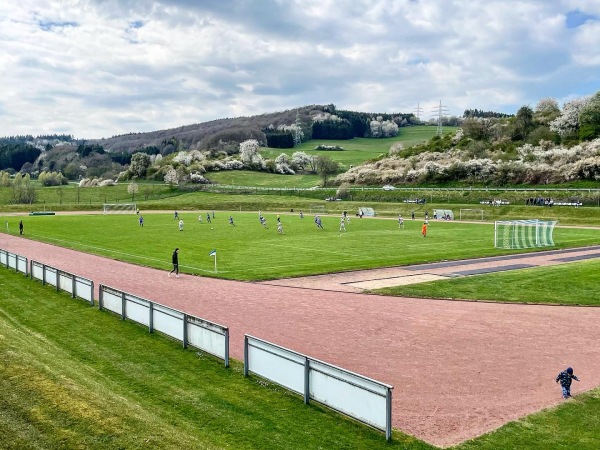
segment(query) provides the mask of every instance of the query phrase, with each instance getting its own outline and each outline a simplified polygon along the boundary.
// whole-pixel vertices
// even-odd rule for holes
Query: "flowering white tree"
[[[579,119],[580,113],[590,101],[589,97],[584,97],[575,99],[564,104],[562,111],[559,117],[558,117],[550,123],[550,130],[559,133],[562,137],[578,132],[579,128]]]
[[[306,170],[310,163],[310,156],[308,155],[304,152],[298,151],[300,152],[294,152],[292,155],[292,162],[298,169],[302,170]]]
[[[170,185],[175,185],[179,183],[179,179],[177,171],[172,167],[170,168],[169,168],[165,174],[164,178],[164,182]]]
[[[370,130],[371,136],[375,138],[392,137],[398,135],[398,126],[395,122],[391,121],[375,120],[370,121]]]
[[[151,160],[150,155],[141,152],[137,152],[132,155],[131,162],[129,169],[132,174],[133,175],[141,178],[145,176],[147,171],[151,164]]]
[[[548,97],[540,100],[536,106],[534,112],[534,117],[536,121],[543,125],[547,125],[554,120],[560,115],[560,109],[557,101],[553,98]]]
[[[263,159],[258,153],[259,144],[257,140],[253,139],[249,139],[240,143],[240,158],[243,163],[247,165],[254,166],[258,166],[263,167],[264,163]]]

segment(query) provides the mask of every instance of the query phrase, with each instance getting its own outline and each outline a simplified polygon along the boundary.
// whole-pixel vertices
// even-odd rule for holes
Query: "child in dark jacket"
[[[570,389],[571,385],[573,379],[579,381],[578,377],[573,374],[573,370],[570,366],[564,371],[560,372],[556,378],[556,382],[560,384],[562,388],[563,398],[567,399],[571,397]]]

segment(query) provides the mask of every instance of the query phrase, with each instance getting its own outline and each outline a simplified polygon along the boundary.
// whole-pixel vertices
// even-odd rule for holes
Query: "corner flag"
[[[217,257],[216,249],[213,249],[209,254],[209,256],[214,256],[214,271],[216,274],[217,270],[217,260],[216,255]]]

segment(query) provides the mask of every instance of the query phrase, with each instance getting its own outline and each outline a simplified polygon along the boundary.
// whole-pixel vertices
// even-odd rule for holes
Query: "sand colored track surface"
[[[166,272],[137,266],[3,234],[0,238],[0,247],[59,268],[222,324],[230,328],[231,357],[242,360],[243,334],[247,333],[393,385],[393,427],[436,445],[449,446],[494,429],[509,421],[562,402],[559,388],[554,381],[556,374],[568,365],[573,366],[582,381],[573,385],[574,395],[600,385],[600,308],[521,305],[397,298],[354,293],[219,280],[183,275],[180,279],[168,278]]]

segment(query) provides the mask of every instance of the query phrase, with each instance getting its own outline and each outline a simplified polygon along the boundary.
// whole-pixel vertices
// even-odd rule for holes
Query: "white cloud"
[[[64,132],[80,137],[95,138],[130,132],[157,130],[224,117],[255,114],[317,103],[334,103],[340,108],[374,112],[413,112],[418,103],[433,108],[442,100],[452,114],[461,115],[466,107],[514,113],[523,104],[535,105],[540,98],[551,96],[561,99],[593,93],[599,89],[597,73],[600,57],[596,44],[600,35],[600,1],[542,0],[467,2],[392,0],[231,0],[171,0],[165,3],[136,0],[22,0],[0,4],[0,135]]]

